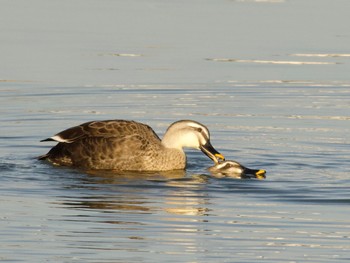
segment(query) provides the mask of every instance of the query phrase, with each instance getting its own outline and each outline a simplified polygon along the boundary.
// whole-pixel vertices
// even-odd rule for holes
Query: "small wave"
[[[227,62],[244,63],[248,63],[267,64],[271,64],[290,65],[333,65],[338,64],[340,63],[334,62],[326,62],[306,61],[293,61],[273,60],[251,60],[239,59],[221,58],[208,58],[207,60],[211,61],[222,62]]]
[[[285,86],[293,86],[314,87],[350,87],[350,82],[344,81],[321,81],[299,80],[290,80],[276,79],[273,79],[269,80],[263,80],[249,81],[227,80],[221,82],[229,83],[232,86],[236,86],[243,87],[250,86],[255,87],[253,86],[270,85],[277,85],[282,84]],[[346,90],[341,91],[343,92],[350,93]],[[322,91],[325,92],[334,92],[333,91],[326,91]]]
[[[126,53],[99,53],[98,56],[110,56],[125,57],[139,57],[143,56],[142,54]]]
[[[0,163],[0,170],[3,172],[16,170],[17,166],[16,164],[12,163]]]
[[[13,83],[28,83],[35,82],[37,81],[31,80],[24,80],[8,79],[0,79],[0,82]]]
[[[284,0],[236,0],[236,2],[247,2],[262,3],[283,3],[286,1]]]
[[[328,53],[330,54],[326,53],[312,54],[304,53],[306,54],[299,53],[297,54],[291,54],[291,56],[304,57],[323,57],[321,58],[326,57],[350,57],[350,54],[344,53]]]
[[[334,120],[345,121],[350,120],[350,117],[348,116],[307,116],[295,115],[291,115],[287,117],[293,119],[310,119],[327,120]]]
[[[111,68],[95,68],[91,70],[107,71],[111,71],[120,70],[119,68],[115,68],[109,67]]]

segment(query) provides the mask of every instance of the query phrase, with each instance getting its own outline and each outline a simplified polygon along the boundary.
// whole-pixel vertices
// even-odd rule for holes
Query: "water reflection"
[[[213,246],[215,251],[226,258],[235,255],[243,258],[268,256],[275,257],[279,254],[270,254],[271,249],[281,254],[284,247],[305,248],[349,249],[342,244],[336,247],[335,243],[325,246],[321,243],[329,241],[329,234],[333,239],[334,233],[344,226],[344,222],[338,221],[331,233],[316,233],[312,226],[323,227],[326,223],[318,209],[298,205],[298,212],[285,207],[286,202],[263,203],[247,199],[247,195],[264,196],[269,192],[270,198],[280,196],[285,190],[279,190],[268,187],[262,188],[261,181],[225,179],[221,180],[209,177],[204,174],[173,174],[168,177],[157,174],[153,175],[147,174],[144,179],[134,174],[88,173],[77,179],[73,188],[66,188],[74,196],[65,195],[63,205],[73,212],[61,220],[71,224],[76,223],[78,229],[70,230],[61,238],[74,244],[75,248],[106,252],[113,251],[120,253],[151,253],[167,255],[177,255],[182,262],[181,258],[200,254],[203,258],[207,256],[216,257],[211,251]],[[266,246],[267,250],[250,250],[246,248]],[[290,237],[297,236],[303,237],[303,243]],[[225,240],[219,246],[215,246],[217,240]],[[223,203],[228,197],[235,202]],[[294,228],[288,228],[289,224],[293,224]],[[341,235],[337,240],[344,241]]]
[[[174,179],[183,178],[187,173],[183,170],[174,170],[170,171],[152,172],[131,172],[133,171],[124,172],[109,170],[89,170],[85,172],[90,176],[100,179],[102,183],[120,183],[126,180],[170,180]]]
[[[95,250],[100,248],[101,244],[91,240],[100,239],[107,239],[108,250],[115,250],[127,252],[132,251],[141,253],[145,251],[158,251],[157,253],[167,254],[190,255],[207,249],[203,247],[200,235],[209,235],[211,231],[208,224],[208,217],[213,216],[212,202],[207,189],[209,177],[201,174],[188,174],[184,172],[178,172],[167,174],[148,174],[141,178],[139,174],[130,173],[122,174],[105,173],[100,171],[87,174],[78,179],[69,187],[65,187],[66,194],[59,205],[70,212],[67,216],[63,215],[60,220],[69,223],[88,224],[89,228],[77,232],[85,238],[76,241],[76,246]],[[69,239],[76,238],[77,229],[71,233],[69,232],[64,235]]]
[[[110,171],[88,171],[85,177],[76,178],[81,182],[75,182],[70,186],[65,186],[66,189],[73,190],[79,188],[80,192],[79,196],[74,195],[71,197],[65,196],[62,204],[68,208],[77,209],[85,209],[100,210],[101,212],[116,213],[159,213],[159,211],[174,215],[195,215],[199,216],[208,215],[210,209],[208,208],[209,200],[206,191],[202,191],[209,179],[208,175],[195,174],[189,175],[184,171],[173,171],[158,173],[147,173],[140,175],[140,173],[132,172],[117,173]]]

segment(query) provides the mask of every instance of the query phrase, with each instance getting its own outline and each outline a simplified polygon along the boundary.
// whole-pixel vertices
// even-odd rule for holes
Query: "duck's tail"
[[[45,159],[49,158],[49,153],[42,155],[37,157],[37,160],[47,160]]]
[[[65,151],[65,147],[63,143],[58,143],[58,144],[51,148],[50,151],[43,155],[38,156],[37,159],[40,160],[48,160],[52,159],[63,158],[66,152]]]

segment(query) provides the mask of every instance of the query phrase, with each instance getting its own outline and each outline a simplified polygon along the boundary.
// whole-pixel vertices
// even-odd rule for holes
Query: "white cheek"
[[[182,144],[184,147],[199,148],[200,145],[197,137],[193,134],[187,134],[187,135],[182,137]]]
[[[208,142],[202,137],[200,137],[199,140],[201,145],[204,145]]]
[[[238,167],[231,167],[229,170],[230,173],[239,174],[241,174],[243,171],[243,169]]]

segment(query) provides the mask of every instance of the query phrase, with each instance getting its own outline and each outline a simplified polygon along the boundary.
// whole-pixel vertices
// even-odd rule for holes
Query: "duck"
[[[53,136],[43,140],[40,142],[53,141],[58,142],[49,152],[38,157],[39,160],[46,160],[55,165],[75,167],[90,170],[138,171],[153,172],[160,171],[183,170],[186,168],[186,156],[183,148],[192,148],[200,150],[217,164],[221,160],[225,160],[224,156],[213,147],[210,141],[210,134],[208,128],[204,125],[198,122],[191,120],[180,120],[171,124],[166,131],[161,140],[151,127],[145,124],[139,122],[128,120],[104,120],[102,121],[91,121],[69,128],[58,133]]]
[[[224,177],[245,178],[250,178],[265,179],[266,177],[266,170],[258,169],[252,169],[248,168],[237,162],[232,160],[225,160],[223,161],[217,162],[215,165],[208,168],[209,172],[216,177]]]

